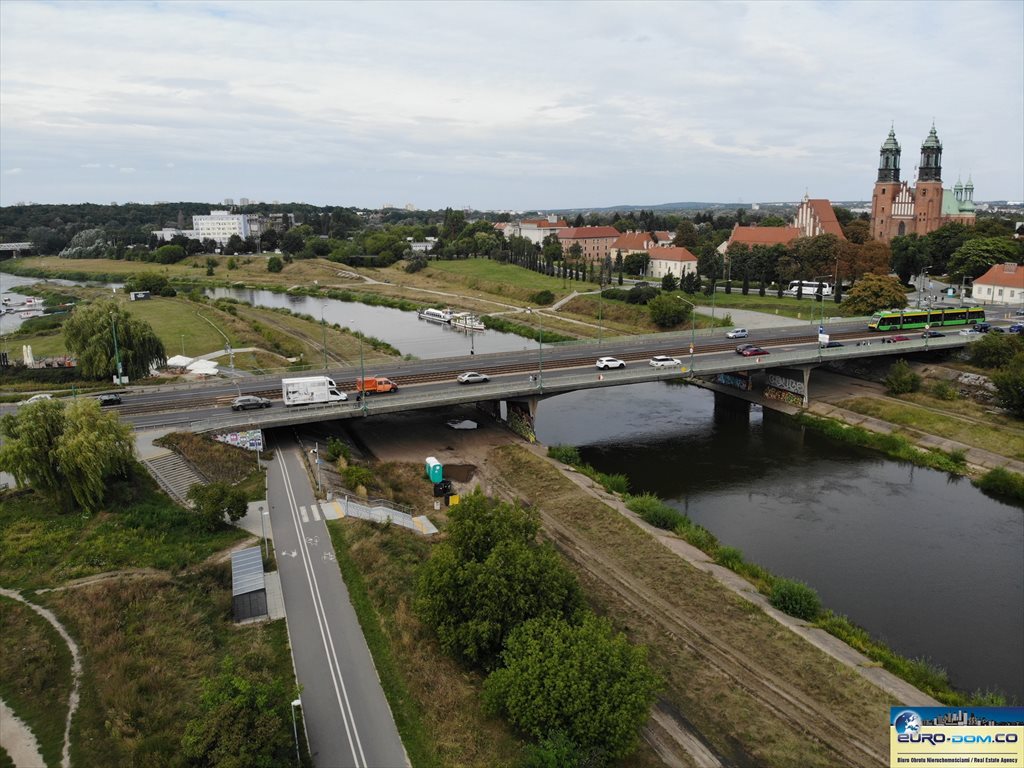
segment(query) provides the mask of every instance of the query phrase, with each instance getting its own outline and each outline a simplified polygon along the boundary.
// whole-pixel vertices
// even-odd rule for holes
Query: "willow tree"
[[[122,368],[122,374],[132,380],[146,377],[154,365],[164,364],[167,358],[164,346],[148,322],[134,317],[115,302],[107,300],[78,309],[64,323],[65,346],[76,359],[79,371],[84,378],[104,379],[113,377],[117,372],[117,362],[119,358]]]
[[[98,402],[91,398],[82,398],[67,405],[57,400],[47,400],[25,405],[15,414],[7,414],[0,422],[4,442],[0,449],[0,469],[11,473],[20,487],[28,485],[66,509],[79,508],[89,512],[96,511],[102,502],[110,478],[127,476],[133,458],[134,442],[131,426],[121,422],[115,412],[101,411]]]

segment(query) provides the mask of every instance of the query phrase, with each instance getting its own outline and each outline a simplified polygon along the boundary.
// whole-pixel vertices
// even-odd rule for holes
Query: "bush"
[[[555,298],[553,293],[549,290],[543,290],[534,294],[530,297],[530,301],[535,304],[541,306],[549,306],[554,302]]]
[[[715,554],[715,562],[722,566],[734,571],[738,571],[745,564],[742,552],[738,548],[730,547],[719,547]]]
[[[645,493],[638,496],[627,496],[626,501],[627,508],[639,515],[644,521],[653,526],[667,530],[674,531],[681,525],[686,526],[690,525],[689,519],[684,515],[666,504],[654,494]]]
[[[420,254],[409,259],[404,268],[406,273],[415,273],[424,269],[427,265],[427,259]]]
[[[348,467],[341,473],[347,488],[354,490],[361,486],[369,488],[374,484],[374,475],[368,468],[353,465]]]
[[[972,482],[985,493],[1024,506],[1024,475],[1018,474],[1001,467],[996,467]]]
[[[888,375],[884,380],[889,394],[896,395],[919,391],[921,381],[920,376],[913,372],[908,363],[904,360],[899,360],[891,367]]]
[[[577,447],[566,445],[556,445],[548,447],[547,456],[565,464],[572,466],[578,466],[583,463]]]
[[[1024,336],[1017,334],[1007,334],[989,333],[970,346],[970,359],[972,364],[984,368],[1001,368],[1007,365],[1015,355],[1024,353]]]
[[[273,273],[280,273],[283,269],[283,263],[281,258],[275,255],[270,257],[267,262],[267,271]]]
[[[821,612],[821,605],[819,597],[813,589],[803,582],[782,578],[777,578],[774,583],[769,600],[774,607],[792,616],[808,621],[814,621]]]
[[[957,388],[949,382],[945,381],[940,381],[933,384],[932,391],[933,396],[941,400],[950,401],[958,399],[959,395]]]

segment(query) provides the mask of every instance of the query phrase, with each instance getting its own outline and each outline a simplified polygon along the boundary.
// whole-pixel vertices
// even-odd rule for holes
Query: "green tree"
[[[194,525],[201,530],[213,531],[223,525],[226,519],[233,523],[245,516],[247,509],[247,498],[244,491],[222,482],[192,485],[186,496],[194,505]]]
[[[1020,263],[1022,251],[1020,243],[1009,238],[995,237],[993,238],[977,238],[968,240],[953,253],[948,262],[948,273],[953,281],[959,280],[963,277],[978,278],[996,264],[1008,262]]]
[[[283,253],[294,255],[302,251],[305,244],[305,240],[300,232],[300,228],[296,227],[285,233],[281,239],[280,243],[280,247]]]
[[[549,543],[538,545],[535,541],[538,523],[536,514],[511,505],[494,502],[477,492],[463,499],[451,512],[456,515],[449,523],[449,539],[436,547],[432,556],[421,568],[416,591],[415,607],[420,618],[435,631],[442,648],[470,664],[487,670],[495,665],[508,633],[523,621],[540,616],[572,617],[582,604],[579,587]]]
[[[920,274],[921,270],[930,264],[929,241],[914,234],[894,237],[890,243],[892,262],[891,270],[896,273],[903,284],[909,284],[913,275]]]
[[[881,309],[902,308],[907,305],[907,298],[906,293],[898,279],[887,275],[870,274],[866,274],[846,293],[846,297],[840,306],[844,314],[850,316],[869,315]]]
[[[646,253],[633,252],[626,255],[623,261],[623,270],[627,275],[640,276],[644,274],[650,261],[650,256]]]
[[[25,405],[15,414],[7,414],[0,422],[0,433],[6,438],[0,449],[0,469],[11,473],[20,487],[27,484],[65,509],[77,506],[87,512],[96,511],[101,504],[109,478],[128,475],[134,449],[134,440],[130,426],[121,422],[115,412],[102,412],[96,400],[81,398],[66,406],[61,401],[47,400]]]
[[[687,321],[690,317],[692,311],[690,306],[676,296],[662,293],[652,298],[647,304],[651,322],[663,328],[669,328],[677,326]]]
[[[283,269],[284,265],[282,259],[276,255],[268,258],[267,263],[267,271],[273,273],[280,273]]]
[[[892,365],[885,379],[885,383],[889,394],[895,395],[906,394],[920,390],[921,379],[919,375],[914,372],[906,361],[901,359]]]
[[[997,403],[1018,418],[1024,418],[1024,353],[1018,353],[1000,370],[994,373],[991,378],[996,390]]]
[[[50,227],[39,226],[41,227],[34,227],[28,230],[28,239],[39,253],[43,255],[51,255],[59,253],[62,248],[67,244],[66,237]]]
[[[853,212],[846,208],[841,206],[837,206],[833,205],[832,208],[835,215],[841,227],[845,228],[848,225],[854,220],[854,216]]]
[[[484,683],[484,702],[491,711],[504,714],[516,727],[536,738],[543,739],[563,734],[583,752],[596,752],[608,760],[620,759],[635,750],[639,729],[647,719],[661,682],[647,664],[645,647],[634,646],[605,619],[588,614],[575,626],[556,618],[540,618],[525,622],[510,634],[502,657],[503,667],[494,671]]]
[[[187,255],[185,248],[179,245],[169,244],[160,247],[156,249],[153,254],[153,261],[162,264],[170,264],[177,263],[183,260]]]
[[[678,281],[674,274],[670,271],[663,276],[661,283],[662,291],[669,292],[675,291],[678,287]]]
[[[677,224],[675,235],[672,241],[672,245],[678,247],[692,248],[697,246],[699,240],[699,236],[696,228],[693,222],[687,219],[684,219]]]
[[[857,218],[842,226],[844,234],[848,241],[855,244],[862,244],[867,242],[870,238],[870,226],[869,222]]]
[[[933,274],[944,274],[947,270],[950,257],[968,240],[976,236],[974,228],[957,222],[950,222],[927,234],[928,248]]]
[[[132,380],[148,377],[151,367],[164,364],[167,360],[164,345],[148,322],[134,317],[114,301],[108,300],[76,309],[63,325],[66,349],[77,359],[78,370],[83,377],[94,379],[113,378],[117,371],[117,359],[121,362],[123,375]],[[116,355],[114,336],[116,328]]]
[[[200,714],[186,724],[182,742],[183,755],[191,766],[216,766],[220,768],[270,768],[290,764],[294,757],[294,747],[290,724],[289,703],[292,699],[282,681],[272,679],[263,670],[270,660],[251,658],[242,665],[229,656],[223,660],[219,674],[203,680],[200,698]]]
[[[125,292],[147,291],[156,296],[175,296],[176,292],[169,282],[166,276],[153,272],[144,272],[133,275],[126,279],[125,284]]]
[[[767,227],[784,227],[789,226],[789,221],[782,217],[777,215],[769,215],[759,222],[758,226]]]
[[[1006,365],[1017,355],[1024,352],[1024,337],[1018,334],[1007,334],[989,333],[969,346],[971,363],[981,368],[1001,368]]]

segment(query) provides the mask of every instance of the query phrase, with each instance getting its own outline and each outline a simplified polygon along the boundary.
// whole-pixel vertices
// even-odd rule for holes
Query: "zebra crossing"
[[[379,504],[367,505],[349,497],[345,497],[341,500],[320,501],[309,505],[298,505],[298,511],[303,524],[315,523],[324,520],[332,520],[348,517],[353,517],[381,523],[390,522],[426,535],[437,533],[437,529],[426,516],[415,516]]]

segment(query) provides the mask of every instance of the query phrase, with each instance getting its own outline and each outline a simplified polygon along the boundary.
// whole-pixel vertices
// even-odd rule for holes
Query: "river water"
[[[846,615],[905,656],[924,657],[947,669],[954,684],[966,690],[996,688],[1024,702],[1024,511],[987,498],[968,482],[828,440],[758,407],[679,384],[650,383],[572,393],[541,401],[535,430],[542,443],[579,445],[583,459],[603,471],[627,474],[634,492],[654,492],[713,532],[723,544],[740,548],[746,557],[780,575],[802,580],[817,589],[825,606]],[[520,350],[533,345],[521,337],[488,331],[471,335],[419,320],[413,312],[250,289],[220,288],[206,291],[213,296],[228,296],[260,306],[281,307],[319,318],[359,330],[420,358]],[[8,291],[36,280],[3,275],[2,288]]]
[[[896,461],[822,437],[774,413],[696,387],[651,383],[565,394],[540,403],[535,430],[541,443],[577,445],[584,460],[601,471],[627,474],[633,492],[653,492],[715,534],[722,544],[741,548],[747,560],[761,564],[776,574],[807,582],[817,590],[825,606],[845,615],[905,656],[923,657],[948,670],[953,685],[968,690],[997,688],[1024,701],[1024,511],[985,497],[966,480]]]

